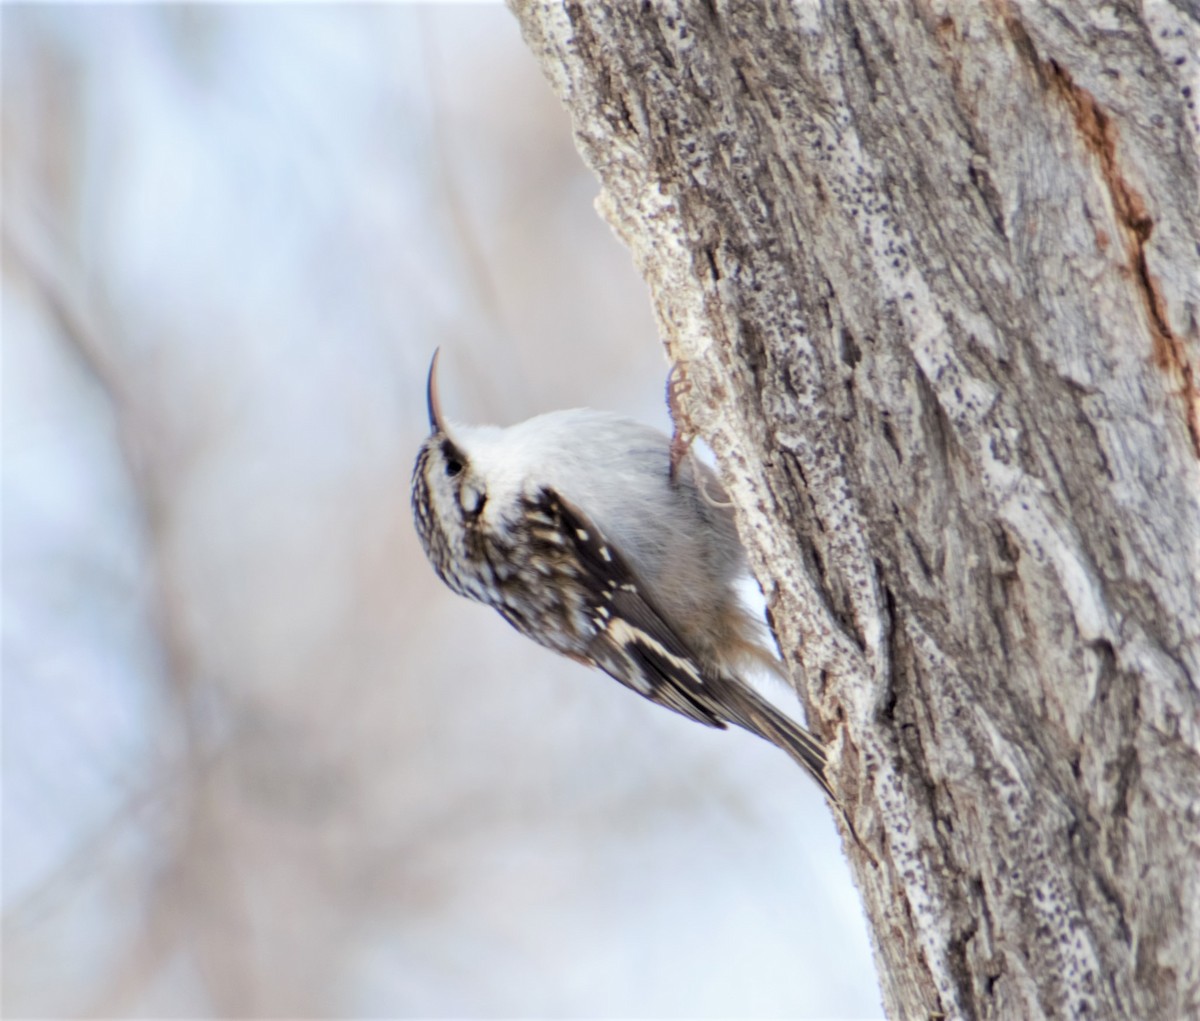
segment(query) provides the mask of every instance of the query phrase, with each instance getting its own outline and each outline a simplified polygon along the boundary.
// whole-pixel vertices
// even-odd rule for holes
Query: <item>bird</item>
[[[552,411],[507,427],[450,423],[443,414],[437,388],[438,355],[435,350],[425,385],[430,432],[418,450],[412,477],[412,507],[416,531],[434,571],[453,592],[492,607],[519,632],[548,649],[602,671],[649,700],[712,728],[736,725],[780,747],[810,775],[838,808],[824,748],[817,738],[758,694],[744,679],[757,665],[782,676],[783,666],[768,645],[764,622],[748,609],[737,588],[749,572],[728,499],[714,472],[693,456],[676,463],[671,438],[657,429],[614,413],[584,408]]]

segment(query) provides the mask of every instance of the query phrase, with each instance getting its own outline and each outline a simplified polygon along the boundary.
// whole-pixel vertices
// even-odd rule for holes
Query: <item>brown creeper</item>
[[[781,747],[809,772],[834,801],[822,746],[811,734],[778,711],[741,680],[742,671],[756,663],[780,672],[781,666],[766,645],[763,625],[745,607],[735,587],[747,570],[730,509],[716,476],[694,458],[684,459],[672,476],[671,440],[659,431],[613,414],[583,409],[547,413],[510,427],[448,425],[436,395],[436,352],[426,384],[431,433],[420,449],[413,473],[412,502],[417,531],[434,570],[453,591],[494,607],[513,627],[543,646],[600,669],[648,699],[712,727],[734,723]]]

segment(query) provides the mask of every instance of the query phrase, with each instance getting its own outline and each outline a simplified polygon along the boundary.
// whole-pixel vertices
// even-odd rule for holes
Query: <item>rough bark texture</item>
[[[547,3],[513,0],[526,39],[573,116],[578,146],[601,180],[600,209],[630,247],[651,289],[666,345],[683,378],[682,417],[714,447],[813,727],[830,741],[834,777],[865,845],[846,844],[873,931],[885,1002],[891,1016],[1180,1018],[1200,1012],[1200,216],[1196,100],[1200,13],[1184,1],[1034,3]]]

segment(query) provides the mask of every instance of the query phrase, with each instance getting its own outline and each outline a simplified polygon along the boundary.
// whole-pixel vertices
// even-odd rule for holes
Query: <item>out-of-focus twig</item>
[[[152,886],[143,930],[87,1013],[112,1015],[137,995],[174,943],[185,936],[183,901],[202,899],[209,914],[216,909],[233,916],[244,914],[233,883],[204,881],[214,873],[233,867],[206,792],[209,770],[222,750],[221,739],[199,731],[193,709],[198,692],[196,659],[184,630],[182,602],[164,546],[170,511],[171,478],[169,470],[149,456],[142,438],[153,434],[152,423],[143,421],[144,407],[121,364],[103,301],[87,286],[47,216],[32,213],[34,202],[7,202],[3,228],[4,273],[24,272],[59,327],[61,339],[105,394],[113,412],[119,444],[140,509],[148,564],[146,591],[163,665],[163,690],[175,705],[174,721],[182,740],[180,768],[164,771],[150,787],[131,795],[103,827],[88,837],[23,905],[35,904],[53,884],[96,858],[97,843],[106,842],[152,803],[170,802],[183,838],[171,844],[169,855]],[[244,1013],[252,1004],[251,975],[237,950],[217,951],[219,975],[210,975],[209,994],[222,1013]],[[218,948],[220,940],[206,941]]]

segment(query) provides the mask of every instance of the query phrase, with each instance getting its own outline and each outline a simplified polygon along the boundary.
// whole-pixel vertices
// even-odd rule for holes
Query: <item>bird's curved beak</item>
[[[427,402],[429,418],[432,433],[445,432],[444,420],[437,390],[437,380],[436,373],[440,348],[434,351],[429,370],[427,384]]]

